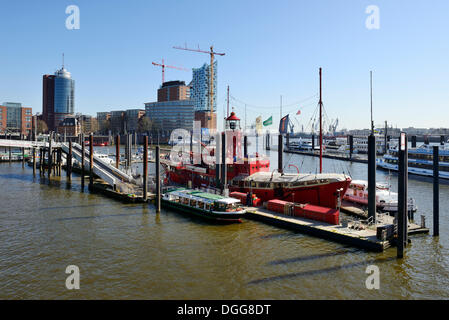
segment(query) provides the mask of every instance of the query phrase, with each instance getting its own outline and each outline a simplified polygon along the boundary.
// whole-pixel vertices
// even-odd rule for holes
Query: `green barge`
[[[226,223],[241,222],[241,218],[245,215],[246,211],[241,206],[240,200],[209,193],[197,190],[192,190],[181,188],[170,190],[164,193],[161,199],[161,205],[166,208],[171,209],[185,213],[190,214],[216,222]]]

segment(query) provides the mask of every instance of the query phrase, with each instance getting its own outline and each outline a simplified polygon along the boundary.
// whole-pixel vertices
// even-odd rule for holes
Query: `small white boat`
[[[107,155],[108,154],[98,153],[94,151],[94,156],[100,160],[101,161],[105,163],[110,165],[116,162]]]
[[[376,207],[380,210],[388,212],[397,212],[398,208],[398,194],[391,191],[388,184],[380,183],[376,183]],[[344,200],[355,203],[363,205],[368,205],[368,182],[364,180],[353,180],[350,184],[343,198]],[[415,212],[417,209],[414,199],[410,198],[408,200],[408,211]]]

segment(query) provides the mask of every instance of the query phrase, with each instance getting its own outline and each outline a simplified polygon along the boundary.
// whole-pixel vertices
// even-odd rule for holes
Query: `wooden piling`
[[[244,162],[245,164],[248,163],[248,150],[247,137],[245,134],[244,139]]]
[[[267,132],[266,137],[266,150],[270,150],[271,146],[270,145],[270,134],[271,133]]]
[[[40,176],[43,172],[42,173],[43,169],[42,171],[43,167],[42,169],[43,159],[43,152],[42,148],[39,148],[39,170]]]
[[[406,222],[407,210],[407,197],[405,185],[406,181],[407,170],[406,153],[406,134],[402,132],[400,136],[399,145],[399,158],[398,169],[399,173],[398,180],[398,201],[397,224],[398,231],[397,242],[397,258],[403,258],[404,253],[405,233],[407,232],[405,228],[407,221]]]
[[[374,133],[368,136],[368,218],[371,219],[374,224],[376,220],[376,145]]]
[[[90,168],[89,177],[89,189],[92,190],[93,188],[93,135],[91,132],[89,139],[90,160],[89,163]]]
[[[279,134],[278,137],[278,172],[282,174],[283,172],[283,138],[282,134]]]
[[[49,140],[48,157],[47,165],[48,167],[48,177],[52,176],[51,175],[52,163],[52,133],[50,133],[49,136]]]
[[[156,164],[155,162],[156,170],[156,213],[160,213],[161,209],[161,195],[160,176],[160,148],[158,144],[156,147]]]
[[[34,146],[32,149],[33,166],[33,175],[37,174],[36,173],[36,149]]]
[[[84,191],[85,177],[85,138],[84,133],[81,133],[81,147],[82,151],[81,160],[81,186]]]
[[[405,142],[404,163],[404,167],[405,165],[404,172],[404,204],[403,210],[404,222],[404,247],[407,247],[408,243],[408,138],[406,134],[405,136]]]
[[[227,156],[226,147],[226,134],[227,133],[223,132],[221,138],[222,138],[221,145],[222,149],[221,150],[222,163],[221,164],[221,175],[222,193],[227,187],[227,165],[226,160]]]
[[[433,146],[433,221],[433,235],[435,236],[439,236],[439,147],[437,146]]]
[[[120,165],[120,135],[117,135],[116,138],[116,168],[118,169]]]
[[[70,181],[71,180],[72,166],[72,142],[70,139],[69,144],[69,152],[67,158],[66,171],[68,180]]]
[[[222,189],[221,188],[221,133],[219,132],[217,132],[215,142],[216,142],[215,153],[216,160],[215,167],[215,172],[216,184],[215,182],[216,188]]]
[[[350,159],[352,159],[353,149],[353,136],[351,135],[349,135],[349,155]]]
[[[143,163],[143,200],[146,201],[147,201],[147,187],[148,167],[148,136],[144,136],[144,144]]]
[[[412,137],[411,147],[414,148],[416,148],[417,142],[417,137],[418,136],[414,135]]]

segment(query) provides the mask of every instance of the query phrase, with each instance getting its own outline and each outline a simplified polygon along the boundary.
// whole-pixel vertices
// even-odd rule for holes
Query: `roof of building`
[[[78,120],[76,118],[72,117],[68,117],[66,118],[58,124],[60,125],[58,126],[74,126],[78,124]]]
[[[237,121],[241,120],[235,115],[235,112],[231,112],[230,116],[226,119],[227,121],[232,120]]]
[[[246,177],[242,178],[243,181],[263,182],[284,183],[303,182],[317,180],[345,181],[349,176],[342,174],[331,173],[313,174],[301,174],[287,173],[281,174],[276,171],[274,172],[258,172]]]
[[[175,81],[171,81],[165,82],[162,84],[162,88],[173,86],[185,86],[185,81],[181,81],[177,80]]]

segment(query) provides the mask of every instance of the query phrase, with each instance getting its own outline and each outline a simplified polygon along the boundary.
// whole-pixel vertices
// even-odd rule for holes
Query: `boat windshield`
[[[233,203],[229,203],[217,202],[216,201],[215,206],[216,211],[226,212],[230,212],[237,211],[241,210],[241,204],[237,202]]]

